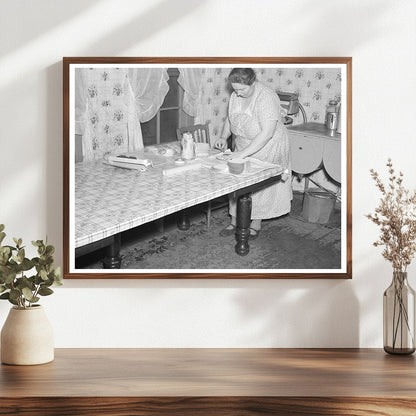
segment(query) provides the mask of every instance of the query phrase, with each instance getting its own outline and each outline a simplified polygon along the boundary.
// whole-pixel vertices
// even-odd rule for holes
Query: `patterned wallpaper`
[[[89,110],[87,127],[90,132],[90,146],[96,158],[101,158],[105,153],[118,147],[122,150],[127,147],[127,119],[126,115],[128,102],[125,92],[128,81],[126,71],[118,68],[113,70],[93,69],[88,70],[87,91],[89,106]],[[256,68],[257,76],[260,81],[277,91],[298,93],[300,102],[304,108],[309,121],[324,122],[326,106],[331,99],[340,100],[341,88],[341,73],[339,69],[305,68]],[[210,123],[211,144],[220,136],[223,124],[227,115],[228,103],[231,92],[231,87],[228,82],[228,75],[231,68],[202,68],[203,109],[205,121]],[[303,116],[299,113],[294,117],[294,124],[303,123]]]
[[[258,79],[275,90],[281,92],[294,92],[299,94],[299,100],[304,108],[309,121],[324,123],[326,107],[329,101],[333,99],[340,100],[341,96],[341,69],[311,68],[256,68]],[[223,123],[227,114],[229,97],[231,92],[228,80],[229,68],[206,68],[202,70],[204,100],[204,110],[205,120],[210,122],[210,134],[213,141],[220,136]],[[294,118],[294,124],[303,123],[302,113],[298,113]]]

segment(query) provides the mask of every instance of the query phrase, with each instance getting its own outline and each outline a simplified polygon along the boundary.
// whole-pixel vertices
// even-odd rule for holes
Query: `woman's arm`
[[[260,126],[261,130],[259,134],[252,140],[248,146],[241,151],[233,153],[232,158],[242,158],[250,156],[258,151],[266,145],[267,143],[273,136],[276,128],[277,120],[264,120],[260,122]]]
[[[227,116],[224,122],[222,131],[220,137],[226,139],[231,135],[231,129],[229,119]]]
[[[219,139],[216,140],[214,144],[214,148],[217,148],[223,151],[227,148],[227,139],[230,135],[231,134],[231,130],[230,123],[228,118],[228,116],[224,122],[224,123],[221,134]]]

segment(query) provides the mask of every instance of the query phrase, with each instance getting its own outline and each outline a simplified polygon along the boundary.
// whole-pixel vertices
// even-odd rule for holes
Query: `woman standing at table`
[[[231,158],[243,158],[249,156],[264,161],[280,165],[284,170],[281,180],[275,184],[266,187],[252,194],[252,207],[250,231],[250,238],[256,238],[260,232],[262,220],[277,217],[286,214],[290,211],[292,197],[290,151],[287,130],[282,121],[280,102],[278,95],[271,89],[256,80],[256,74],[252,68],[234,68],[230,73],[228,78],[234,91],[231,95],[229,103],[228,115],[220,138],[215,142],[214,147],[225,151],[227,143],[225,138],[234,133],[236,149]],[[219,233],[223,236],[234,235],[236,226],[236,199],[230,197],[230,207],[231,223]]]

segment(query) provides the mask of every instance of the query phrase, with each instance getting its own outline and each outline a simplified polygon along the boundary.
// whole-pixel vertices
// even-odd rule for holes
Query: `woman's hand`
[[[223,138],[219,138],[215,141],[214,146],[214,148],[218,149],[222,151],[225,151],[227,148],[227,140]]]
[[[287,169],[282,173],[281,178],[281,180],[282,182],[286,182],[286,179],[287,181],[290,175],[289,170]]]

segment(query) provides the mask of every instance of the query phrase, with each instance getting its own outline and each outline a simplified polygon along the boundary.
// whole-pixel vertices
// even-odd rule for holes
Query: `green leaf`
[[[41,257],[41,264],[43,264],[45,266],[52,266],[54,261],[54,258],[51,256],[46,256],[46,255]]]
[[[22,277],[18,279],[17,287],[22,290],[24,289],[22,288],[28,288],[32,291],[35,290],[36,287],[33,282],[29,280],[26,276],[22,276]]]
[[[6,245],[2,247],[7,247],[12,251],[16,251],[17,250],[14,246]]]
[[[9,299],[8,298],[9,302],[13,304],[14,305],[19,306],[18,301],[10,298]]]
[[[4,246],[0,248],[0,253],[6,256],[8,256],[9,255],[11,251],[10,247],[6,246]]]
[[[17,301],[12,299],[10,299],[10,292],[6,292],[8,293],[3,293],[0,295],[0,299],[1,299],[7,300],[14,305],[18,305]]]
[[[24,258],[21,263],[21,267],[23,271],[27,271],[32,269],[34,266],[33,262],[29,259],[28,258]]]
[[[20,248],[17,254],[17,257],[20,264],[24,259],[25,257],[25,251],[22,247],[21,250]]]
[[[8,268],[9,272],[9,273],[13,273],[15,276],[21,272],[22,271],[21,268],[20,264],[15,264],[17,263],[13,262],[10,261],[6,267]]]
[[[4,224],[0,224],[0,232],[3,232],[5,228],[5,225]]]
[[[7,235],[3,232],[0,232],[0,243],[3,241],[6,236]]]
[[[10,300],[17,300],[21,295],[21,291],[19,289],[15,288],[10,290]]]
[[[33,280],[34,278],[33,282],[37,285],[43,284],[44,282],[38,274],[37,273],[34,277],[33,275]]]
[[[0,285],[0,293],[2,293],[7,290],[6,286],[2,285]]]
[[[53,276],[53,280],[55,285],[61,285],[63,284],[63,280],[61,272],[61,268],[60,267],[56,267],[51,273]]]
[[[5,246],[0,248],[0,264],[4,265],[8,262],[11,255],[12,251],[9,246]]]
[[[22,244],[22,240],[21,238],[17,239],[18,238],[13,237],[13,239],[15,243],[17,248],[20,248]]]
[[[43,270],[40,270],[39,274],[43,281],[49,280],[48,279],[48,275],[46,271],[47,270],[41,269]]]
[[[16,276],[16,272],[15,274],[12,270],[7,270],[7,272],[3,274],[1,279],[3,284],[9,284],[13,283],[14,280]]]
[[[30,302],[33,302],[30,300],[34,297],[33,294],[32,290],[27,287],[24,287],[22,290],[22,292],[25,298]]]
[[[44,286],[43,286],[39,289],[38,294],[42,296],[46,296],[50,295],[54,293],[53,290],[48,287]]]
[[[50,256],[54,254],[55,250],[54,246],[50,245],[47,245],[45,251],[45,255]]]

